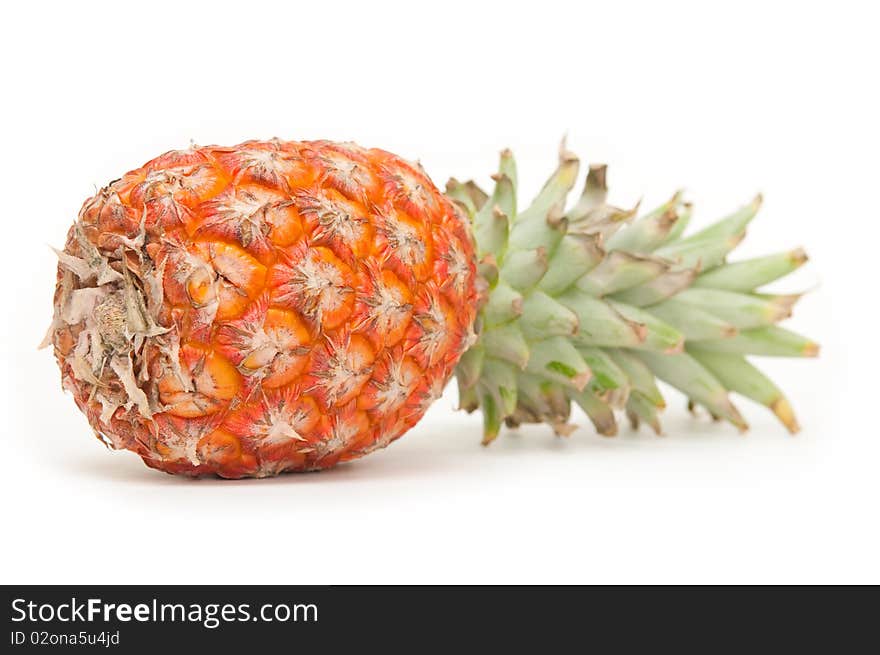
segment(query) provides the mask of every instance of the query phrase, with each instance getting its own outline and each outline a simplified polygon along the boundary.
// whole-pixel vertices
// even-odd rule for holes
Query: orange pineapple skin
[[[383,150],[361,148],[351,143],[281,141],[276,139],[169,152],[128,173],[85,201],[60,256],[55,297],[55,319],[49,333],[63,381],[98,436],[110,447],[137,452],[147,465],[174,474],[238,478],[326,468],[386,446],[416,424],[447,383],[461,354],[471,344],[477,303],[476,265],[470,228],[464,215],[437,189],[419,167]]]

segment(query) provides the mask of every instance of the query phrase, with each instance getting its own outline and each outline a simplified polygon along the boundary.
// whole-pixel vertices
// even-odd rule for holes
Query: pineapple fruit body
[[[232,478],[325,468],[385,446],[414,425],[446,385],[462,352],[470,345],[477,301],[475,260],[469,226],[461,211],[414,165],[384,151],[326,142],[300,142],[251,141],[231,148],[201,147],[167,153],[111,183],[85,202],[60,254],[51,335],[63,382],[99,437],[112,448],[134,450],[150,467],[188,475],[216,474]]]

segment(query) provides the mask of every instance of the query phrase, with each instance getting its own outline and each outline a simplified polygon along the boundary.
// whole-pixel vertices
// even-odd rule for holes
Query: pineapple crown
[[[566,210],[566,200],[578,177],[579,159],[562,145],[557,168],[529,206],[520,212],[517,207],[517,177],[515,159],[509,150],[502,151],[491,196],[472,182],[448,181],[446,194],[460,205],[472,221],[480,273],[488,286],[475,328],[479,339],[462,357],[455,371],[463,410],[483,410],[485,445],[497,437],[501,424],[548,423],[558,434],[567,435],[575,428],[569,421],[572,400],[583,409],[601,435],[617,434],[616,410],[624,410],[634,428],[644,421],[660,434],[659,412],[666,404],[656,382],[659,378],[687,395],[689,407],[704,406],[714,418],[727,420],[742,431],[748,426],[728,396],[731,391],[769,407],[792,434],[799,429],[789,402],[773,382],[745,358],[749,355],[795,357],[817,355],[817,344],[775,324],[790,315],[799,295],[762,294],[757,289],[792,272],[808,259],[801,249],[729,264],[726,256],[739,244],[762,202],[760,197],[704,229],[685,237],[692,210],[679,191],[655,210],[639,216],[638,208],[623,209],[607,204],[606,166],[590,165],[583,191],[574,205]]]

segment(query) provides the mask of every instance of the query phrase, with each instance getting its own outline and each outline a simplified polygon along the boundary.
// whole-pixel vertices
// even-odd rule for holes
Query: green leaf
[[[609,300],[609,304],[625,318],[640,325],[643,338],[636,348],[654,350],[665,352],[678,352],[683,348],[684,340],[683,334],[675,328],[649,312],[617,301]]]
[[[505,258],[500,271],[502,278],[513,288],[522,291],[534,287],[547,271],[548,266],[547,251],[543,248],[538,248],[533,250],[517,251],[510,252]]]
[[[798,268],[807,261],[807,255],[801,248],[791,251],[722,265],[698,277],[694,283],[694,287],[719,289],[731,291],[748,292],[785,276]]]
[[[726,419],[741,430],[747,429],[746,423],[728,397],[725,387],[701,364],[690,355],[686,353],[667,355],[646,351],[633,351],[651,370],[657,377],[678,389],[694,401],[708,408],[713,415]]]
[[[598,384],[603,390],[620,389],[626,389],[629,385],[629,379],[627,375],[617,364],[608,352],[604,349],[593,347],[579,347],[578,351],[587,363],[594,376],[592,382]]]
[[[553,336],[570,336],[576,333],[578,329],[578,320],[576,315],[569,309],[546,294],[538,290],[534,290],[525,297],[522,315],[519,322],[525,336],[530,340],[538,340]]]
[[[565,391],[570,399],[579,405],[587,415],[600,435],[607,436],[612,436],[616,435],[618,430],[616,420],[612,408],[606,403],[595,393],[589,389],[585,389],[581,391],[575,391],[570,389]]]
[[[771,325],[790,316],[793,305],[798,296],[759,296],[715,289],[696,288],[698,289],[688,289],[678,294],[674,299],[678,302],[697,307],[721,319],[739,329],[747,329]]]
[[[638,392],[634,392],[628,397],[626,405],[626,414],[634,430],[638,428],[641,422],[648,424],[658,436],[662,433],[658,413],[658,408]]]
[[[551,256],[547,271],[538,284],[539,288],[554,297],[566,290],[580,278],[591,270],[603,260],[605,254],[600,245],[601,238],[597,235],[577,234],[567,234],[559,243]]]
[[[721,264],[728,253],[739,244],[745,234],[746,227],[758,211],[761,202],[760,195],[753,202],[727,217],[689,237],[672,242],[658,249],[655,254],[659,256],[680,261],[683,266],[690,267],[700,264],[703,270],[709,270]]]
[[[572,311],[577,316],[579,323],[578,333],[574,337],[574,341],[580,345],[589,346],[606,346],[639,347],[645,339],[644,327],[636,322],[627,319],[607,302],[577,288],[571,288],[556,299]]]
[[[472,220],[477,211],[477,208],[471,196],[465,186],[455,178],[450,178],[446,184],[446,195],[458,202],[464,207]]]
[[[669,269],[669,263],[665,261],[646,255],[640,255],[618,250],[608,253],[604,260],[590,272],[578,280],[577,287],[595,296],[602,296],[639,285],[658,277]]]
[[[679,212],[684,208],[681,199],[681,192],[677,192],[667,203],[639,218],[630,225],[623,228],[613,235],[608,241],[607,246],[609,250],[626,250],[632,252],[647,253],[662,245],[679,219]]]
[[[499,174],[508,177],[512,184],[515,190],[518,186],[517,175],[517,165],[513,154],[509,149],[505,149],[500,153],[499,170]],[[507,213],[511,216],[516,216],[515,204],[514,208]]]
[[[604,205],[607,197],[607,187],[606,180],[607,166],[593,164],[589,167],[583,190],[576,204],[566,215],[569,220],[575,222],[584,218],[591,212]]]
[[[611,297],[615,300],[639,307],[650,306],[672,297],[684,290],[689,288],[697,273],[697,268],[670,268],[658,276],[649,281],[615,293]]]
[[[536,220],[544,221],[552,214],[561,217],[567,195],[575,183],[579,166],[579,159],[562,148],[560,154],[559,165],[529,207],[516,216],[516,223]]]
[[[531,373],[575,389],[583,389],[592,377],[590,368],[567,337],[552,337],[532,345],[531,354],[526,369]]]
[[[681,238],[689,224],[692,217],[693,206],[689,203],[685,202],[682,206],[678,219],[671,229],[661,245],[666,245],[677,241]]]
[[[496,205],[491,205],[487,203],[482,210],[477,213],[474,218],[474,235],[477,245],[477,255],[481,258],[487,255],[491,255],[497,258],[502,256],[506,248],[509,235],[509,225],[508,216]]]
[[[567,222],[558,215],[551,214],[546,217],[534,217],[518,220],[513,224],[510,234],[510,245],[512,249],[524,250],[541,247],[552,253],[567,231]]]
[[[711,340],[731,338],[737,334],[737,330],[734,326],[697,306],[684,303],[676,298],[672,298],[652,306],[648,310],[655,316],[678,329],[688,342],[696,340]]]
[[[485,351],[481,343],[467,350],[461,357],[456,367],[456,374],[460,387],[469,388],[476,384],[482,373],[482,368],[485,355]]]
[[[699,342],[699,348],[705,351],[785,357],[814,357],[818,355],[819,347],[815,342],[801,335],[777,326],[771,326],[746,330],[730,338],[716,341],[703,341]]]
[[[529,360],[530,352],[529,346],[518,325],[514,323],[508,324],[485,330],[481,336],[480,340],[488,355],[507,361],[523,369]]]
[[[719,379],[721,383],[731,391],[742,395],[770,408],[792,434],[798,431],[799,427],[790,404],[778,387],[742,355],[702,351],[696,348],[689,348],[688,352]]]
[[[629,385],[633,392],[640,394],[658,408],[665,408],[665,401],[656,384],[655,376],[647,366],[634,354],[626,350],[613,348],[607,349],[607,353],[627,376]]]
[[[483,310],[483,320],[485,328],[490,328],[507,323],[522,315],[523,309],[523,295],[501,280],[492,290],[487,303]]]
[[[570,403],[561,386],[552,383],[544,378],[525,372],[520,372],[517,377],[518,393],[518,410],[521,418],[532,422],[541,421],[553,424],[563,423],[567,421],[570,414]]]

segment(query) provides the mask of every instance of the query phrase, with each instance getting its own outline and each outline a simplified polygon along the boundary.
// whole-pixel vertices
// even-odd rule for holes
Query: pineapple
[[[774,384],[745,359],[746,355],[816,355],[815,344],[774,324],[789,314],[797,297],[758,293],[754,289],[793,270],[806,259],[801,251],[731,264],[724,262],[758,208],[759,199],[703,231],[683,237],[691,210],[679,195],[644,217],[606,204],[605,168],[591,167],[582,196],[570,210],[564,204],[577,176],[578,160],[563,148],[559,166],[530,207],[517,212],[515,163],[505,150],[491,197],[474,184],[451,181],[442,195],[420,168],[386,152],[350,144],[270,140],[168,152],[111,183],[85,202],[59,256],[53,321],[48,334],[66,387],[105,445],[138,453],[149,467],[191,476],[262,477],[290,471],[323,469],[384,447],[415,425],[455,373],[463,409],[483,411],[485,444],[495,439],[503,423],[543,422],[568,435],[571,401],[582,407],[602,435],[616,433],[615,410],[623,409],[636,427],[642,421],[659,431],[658,412],[664,405],[655,378],[679,388],[695,403],[744,430],[745,422],[727,397],[730,390],[769,406],[792,432],[798,428],[789,404]]]

